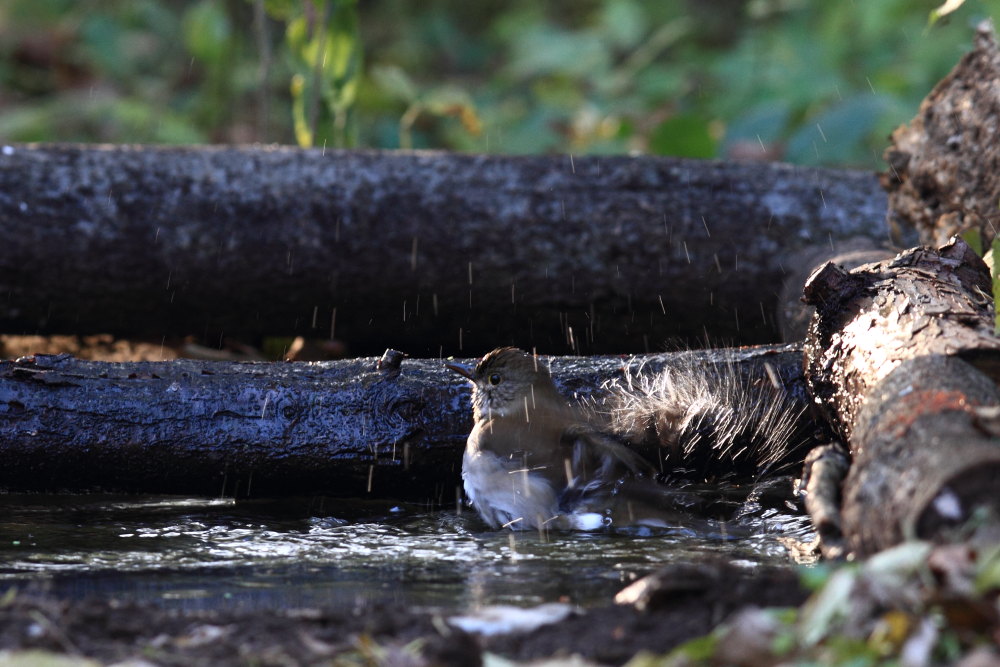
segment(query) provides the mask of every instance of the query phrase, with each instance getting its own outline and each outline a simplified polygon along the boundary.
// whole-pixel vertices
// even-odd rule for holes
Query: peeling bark
[[[777,340],[774,315],[786,257],[800,247],[860,236],[884,240],[886,201],[873,174],[758,163],[730,163],[646,157],[512,157],[427,153],[301,150],[289,148],[191,148],[45,145],[5,147],[0,154],[0,215],[5,249],[0,255],[0,330],[9,333],[109,333],[132,337],[196,335],[213,342],[221,336],[296,335],[342,338],[357,356],[396,346],[422,356],[478,354],[501,344],[587,354],[655,349],[667,340],[712,337],[746,343]]]
[[[975,367],[995,375],[1000,342],[992,333],[993,315],[989,275],[983,262],[959,239],[937,251],[917,247],[890,260],[863,266],[848,273],[830,263],[815,272],[806,285],[806,301],[817,307],[806,344],[806,376],[813,395],[848,444],[854,458],[843,488],[843,532],[851,549],[858,554],[872,553],[910,537],[933,538],[968,519],[977,506],[997,507],[1000,497],[1000,440],[984,429],[982,413],[1000,405],[995,383]]]
[[[388,497],[440,503],[455,502],[465,439],[472,426],[468,384],[435,360],[402,359],[398,356],[337,362],[295,363],[245,363],[188,361],[115,363],[81,361],[70,356],[41,356],[0,365],[0,489],[37,491],[98,489],[164,493],[216,494],[241,497],[298,494]],[[797,399],[807,401],[801,371],[801,347],[785,346],[624,357],[551,357],[554,378],[565,396],[588,397],[629,368],[653,372],[671,363],[733,364],[751,377],[767,382],[766,361]]]
[[[848,270],[864,264],[875,262],[891,258],[895,253],[880,247],[871,239],[855,238],[836,244],[826,244],[805,248],[788,257],[786,264],[788,271],[782,287],[778,317],[778,322],[782,340],[786,342],[801,341],[805,339],[814,310],[812,306],[805,304],[802,297],[804,284],[808,278],[817,268],[829,262]]]

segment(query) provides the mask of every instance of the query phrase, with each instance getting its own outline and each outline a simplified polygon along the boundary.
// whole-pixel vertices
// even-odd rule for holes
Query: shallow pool
[[[700,521],[657,532],[630,530],[596,533],[517,533],[489,531],[470,511],[432,510],[414,505],[317,498],[271,501],[94,495],[0,495],[0,595],[9,587],[73,598],[96,596],[138,600],[182,609],[223,608],[257,609],[323,606],[344,609],[367,605],[404,604],[420,608],[462,610],[487,604],[507,603],[525,606],[560,600],[585,605],[608,600],[623,586],[668,562],[696,561],[716,555],[749,567],[791,563],[780,538],[810,539],[807,519],[791,509],[743,505],[739,522]]]

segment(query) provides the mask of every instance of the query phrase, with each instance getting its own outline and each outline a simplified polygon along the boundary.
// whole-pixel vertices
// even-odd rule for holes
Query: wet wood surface
[[[191,361],[116,363],[82,361],[68,356],[37,356],[0,364],[0,488],[9,490],[58,491],[113,490],[245,497],[311,494],[359,497],[389,497],[439,504],[455,503],[460,476],[461,456],[471,424],[470,386],[436,359],[391,358],[309,363],[242,363]],[[771,383],[765,364],[800,401],[806,400],[801,368],[801,347],[783,346],[616,357],[543,357],[566,398],[594,397],[604,383],[621,377],[626,367],[652,373],[670,363],[733,364],[741,372]]]
[[[746,343],[778,341],[774,315],[787,257],[801,246],[834,244],[858,236],[884,241],[886,200],[873,173],[765,164],[615,156],[484,156],[419,152],[328,151],[275,147],[172,147],[13,145],[0,150],[0,217],[5,235],[0,264],[0,330],[9,333],[107,333],[155,338],[193,335],[210,345],[227,336],[251,342],[260,335],[339,338],[353,355],[371,355],[393,346],[420,356],[476,355],[509,343],[553,353],[583,354],[656,351],[668,340],[685,339],[691,347],[708,331],[717,342]]]

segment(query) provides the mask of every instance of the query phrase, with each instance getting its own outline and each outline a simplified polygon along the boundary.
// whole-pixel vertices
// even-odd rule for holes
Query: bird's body
[[[546,367],[536,358],[514,348],[501,348],[486,355],[474,368],[453,364],[447,366],[472,380],[474,421],[463,459],[462,475],[467,496],[482,518],[493,527],[507,526],[516,529],[552,527],[569,528],[596,528],[604,522],[600,513],[588,511],[595,495],[608,495],[622,476],[650,467],[624,445],[592,424],[583,410],[568,403],[559,393]]]
[[[802,408],[776,387],[753,387],[731,367],[717,373],[690,366],[667,368],[654,375],[631,376],[607,386],[608,403],[596,410],[569,403],[558,391],[546,366],[535,357],[515,348],[501,348],[486,354],[474,368],[450,362],[447,366],[472,381],[473,428],[467,440],[462,471],[465,493],[482,518],[494,528],[504,526],[514,529],[555,528],[591,530],[609,524],[669,525],[679,506],[689,502],[657,482],[655,478],[721,480],[737,476],[753,480],[778,471],[798,454],[805,441],[797,430]]]

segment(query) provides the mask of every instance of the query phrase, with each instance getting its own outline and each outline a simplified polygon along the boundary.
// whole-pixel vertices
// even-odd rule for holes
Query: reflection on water
[[[789,558],[774,536],[808,537],[804,517],[771,509],[756,511],[748,521],[754,528],[754,537],[736,537],[721,524],[644,534],[633,532],[589,534],[563,533],[545,535],[487,531],[471,512],[427,511],[422,507],[325,499],[300,499],[267,502],[149,497],[0,495],[0,593],[11,586],[77,598],[95,595],[148,601],[185,609],[229,607],[246,608],[330,607],[348,609],[367,604],[396,603],[447,610],[462,610],[486,604],[532,605],[561,599],[583,605],[607,600],[627,583],[667,562],[698,560],[711,553],[748,564],[787,563]]]

